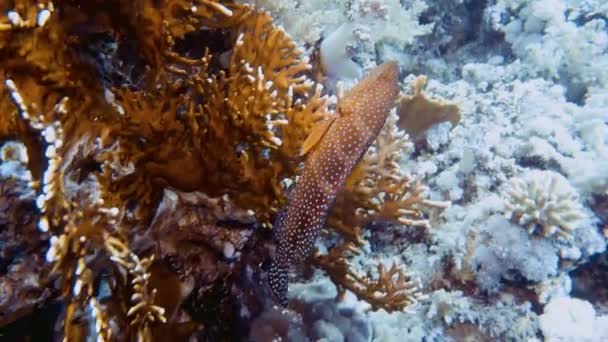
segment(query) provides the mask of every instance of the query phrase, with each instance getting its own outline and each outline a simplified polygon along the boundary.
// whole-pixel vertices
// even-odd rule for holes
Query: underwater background
[[[608,2],[601,0],[240,0],[66,0],[60,1],[0,0],[0,341],[608,341]]]

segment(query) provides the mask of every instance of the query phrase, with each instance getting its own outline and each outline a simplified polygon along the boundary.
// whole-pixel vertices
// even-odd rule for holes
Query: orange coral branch
[[[450,122],[454,128],[459,122],[461,117],[459,108],[454,104],[446,103],[442,101],[432,100],[428,99],[424,94],[423,89],[426,84],[427,80],[426,76],[418,76],[412,83],[413,95],[401,95],[398,101],[397,109],[399,118],[397,125],[411,135],[414,141],[419,141],[424,138],[424,135],[428,129],[437,124],[444,122]]]
[[[347,255],[358,255],[359,251],[354,244],[348,242],[333,248],[324,256],[317,251],[312,259],[312,264],[324,270],[338,289],[338,295],[342,297],[346,290],[350,291],[360,299],[370,304],[374,310],[383,309],[389,312],[402,310],[406,307],[415,303],[422,296],[419,292],[420,283],[406,275],[394,262],[389,270],[380,262],[377,267],[378,276],[376,280],[366,276],[361,276],[354,272],[348,260]]]

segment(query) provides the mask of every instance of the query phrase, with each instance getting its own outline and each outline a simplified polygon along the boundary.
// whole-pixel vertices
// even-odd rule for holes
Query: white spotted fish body
[[[300,179],[290,194],[288,202],[278,216],[274,225],[275,237],[278,242],[277,252],[271,264],[268,281],[271,289],[281,304],[285,306],[287,302],[288,274],[290,267],[301,262],[311,254],[319,231],[323,227],[338,192],[343,186],[348,176],[374,140],[384,124],[398,93],[398,65],[394,62],[387,62],[374,69],[342,98],[338,106],[339,117],[334,120],[306,160]]]

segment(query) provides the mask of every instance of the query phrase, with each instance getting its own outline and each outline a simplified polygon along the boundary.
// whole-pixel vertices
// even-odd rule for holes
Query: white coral
[[[578,227],[585,217],[575,191],[563,176],[553,171],[535,171],[528,172],[520,178],[511,179],[506,192],[505,205],[505,214],[507,218],[512,219],[526,228],[532,235],[537,229],[542,228],[542,234],[547,237],[556,234],[563,237],[570,237],[572,231]]]
[[[605,1],[600,0],[580,1],[550,0],[500,0],[488,10],[490,19],[495,28],[505,33],[505,40],[510,43],[515,55],[523,60],[531,68],[555,78],[565,78],[570,87],[583,91],[585,87],[594,86],[605,87],[608,82],[608,43],[608,36],[605,22],[601,19],[606,9]]]
[[[590,302],[576,298],[566,297],[559,297],[551,300],[544,308],[544,312],[539,318],[540,328],[546,341],[578,341],[593,342],[606,341],[608,330],[606,327],[607,317],[598,315]]]
[[[0,163],[5,162],[14,161],[23,164],[28,164],[28,159],[27,150],[24,144],[17,142],[13,141],[9,141],[0,146]]]

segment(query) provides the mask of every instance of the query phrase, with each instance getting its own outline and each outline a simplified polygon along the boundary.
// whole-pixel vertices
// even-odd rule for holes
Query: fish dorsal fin
[[[303,143],[301,149],[300,156],[303,156],[309,153],[320,141],[326,133],[331,125],[336,119],[336,115],[323,120],[315,124],[312,128],[310,133]]]
[[[348,110],[348,99],[345,99],[344,94],[344,87],[343,83],[340,81],[336,83],[337,106],[336,110],[337,114],[341,117],[345,117],[350,115],[352,111]]]

